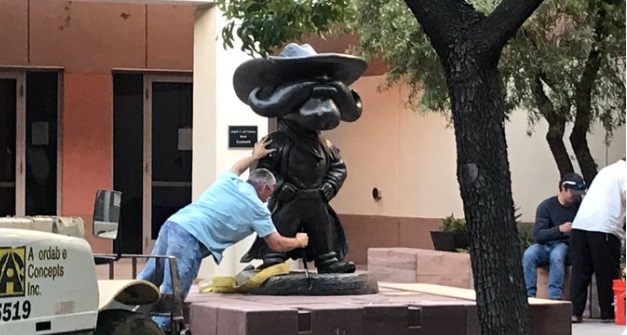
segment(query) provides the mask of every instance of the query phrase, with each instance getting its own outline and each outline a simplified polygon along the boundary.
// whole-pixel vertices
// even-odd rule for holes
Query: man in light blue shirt
[[[217,264],[220,264],[225,249],[254,233],[265,239],[269,247],[279,252],[285,252],[301,247],[307,247],[309,237],[304,233],[298,233],[295,238],[283,237],[277,231],[271,219],[271,215],[265,203],[273,193],[276,181],[271,172],[266,169],[256,169],[250,173],[248,180],[244,181],[239,177],[256,161],[274,151],[265,147],[271,142],[264,139],[254,145],[252,155],[239,161],[229,170],[220,175],[214,184],[203,193],[198,200],[186,206],[168,218],[161,228],[151,255],[162,255],[175,256],[182,285],[182,299],[186,298],[194,278],[197,276],[202,259],[211,255]],[[161,269],[165,269],[163,277],[155,271],[155,260],[151,258],[137,278],[150,281],[159,286],[162,294],[172,295],[172,288],[168,265],[162,260]],[[167,330],[170,326],[169,317],[158,316],[153,318],[160,328]]]

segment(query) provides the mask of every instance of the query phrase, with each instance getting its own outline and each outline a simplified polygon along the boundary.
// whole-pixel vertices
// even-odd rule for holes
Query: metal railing
[[[94,254],[94,258],[97,265],[109,264],[109,280],[115,279],[115,263],[121,259],[131,259],[132,279],[137,279],[137,263],[138,259],[147,259],[146,263],[151,259],[155,259],[155,269],[154,273],[157,278],[151,278],[151,282],[158,283],[162,283],[164,279],[165,263],[157,260],[167,260],[169,268],[172,290],[172,294],[161,294],[161,298],[151,309],[149,315],[159,315],[163,316],[168,315],[170,318],[170,328],[171,334],[181,334],[187,331],[187,323],[184,317],[182,290],[182,285],[178,271],[176,257],[172,256],[146,255],[138,254]]]

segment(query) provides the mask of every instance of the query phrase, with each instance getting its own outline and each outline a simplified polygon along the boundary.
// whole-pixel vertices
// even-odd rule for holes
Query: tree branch
[[[422,27],[425,33],[429,38],[434,48],[443,60],[446,58],[447,48],[460,38],[463,32],[482,19],[482,15],[465,1],[461,0],[405,0],[407,5]]]
[[[523,23],[530,17],[544,0],[503,0],[497,7],[477,28],[476,33],[482,37],[479,40],[483,41],[483,51],[494,57],[498,57],[502,49],[510,38],[514,36]]]
[[[586,61],[582,75],[576,87],[577,118],[575,124],[580,117],[580,114],[589,114],[591,109],[591,95],[601,63],[604,49],[603,41],[606,37],[608,32],[605,23],[604,25],[606,13],[603,7],[601,5],[598,10],[595,25],[594,42]],[[590,120],[588,120],[587,122],[589,127]],[[581,120],[585,122],[587,120]]]
[[[544,78],[541,74],[537,74],[534,79],[534,84],[533,89],[537,107],[540,113],[544,117],[550,122],[552,121],[548,119],[557,120],[557,116],[554,112],[555,108],[552,102],[545,92],[542,84],[542,80],[546,82]]]
[[[597,174],[597,166],[591,154],[588,146],[586,137],[589,130],[592,119],[592,90],[595,84],[605,49],[603,42],[608,35],[607,26],[605,23],[606,16],[606,12],[603,6],[599,5],[596,16],[595,25],[594,42],[588,55],[582,75],[575,87],[575,92],[576,114],[572,134],[571,132],[570,141],[580,166],[584,178],[589,185]]]
[[[566,149],[563,139],[567,119],[565,114],[568,113],[569,106],[563,106],[558,110],[556,110],[554,104],[547,95],[543,88],[542,81],[546,81],[541,73],[534,78],[534,85],[533,89],[537,107],[541,115],[547,120],[549,127],[546,135],[546,139],[561,176],[574,171],[573,166]]]

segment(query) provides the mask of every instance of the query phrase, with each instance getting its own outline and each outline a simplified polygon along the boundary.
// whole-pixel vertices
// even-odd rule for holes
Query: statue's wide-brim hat
[[[355,82],[365,71],[368,66],[366,60],[360,57],[345,54],[333,53],[318,53],[308,44],[299,45],[294,43],[287,44],[279,55],[266,58],[251,59],[241,64],[235,71],[233,78],[234,89],[239,99],[248,105],[250,92],[260,86],[264,92],[272,91],[281,84],[295,81],[311,79],[324,75],[335,81],[339,81],[348,86]]]

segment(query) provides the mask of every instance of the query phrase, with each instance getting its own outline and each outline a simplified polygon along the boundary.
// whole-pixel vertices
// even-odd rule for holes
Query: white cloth
[[[621,195],[627,188],[627,162],[621,160],[617,162],[607,166],[600,170],[590,186],[584,197],[578,212],[572,224],[572,229],[576,229],[614,234],[621,240],[624,236],[623,226],[625,217],[625,210],[622,201]]]

